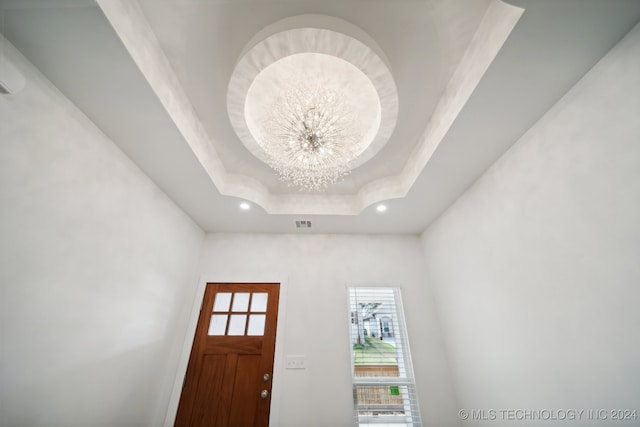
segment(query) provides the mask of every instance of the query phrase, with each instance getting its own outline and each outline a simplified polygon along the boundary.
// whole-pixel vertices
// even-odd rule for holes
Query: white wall
[[[206,237],[202,258],[201,293],[206,282],[282,282],[275,359],[271,424],[275,427],[304,427],[348,426],[353,424],[353,409],[350,364],[350,338],[346,288],[347,284],[393,284],[401,286],[423,418],[426,426],[447,426],[458,425],[455,400],[432,300],[425,278],[424,261],[418,237],[353,236],[339,235],[280,235],[256,234],[236,235],[214,234]],[[286,354],[306,355],[307,370],[284,370],[284,359]],[[189,333],[192,338],[196,320],[194,315]],[[187,360],[183,360],[181,375]]]
[[[636,28],[618,45],[434,224],[422,236],[430,281],[438,309],[461,408],[489,409],[627,409],[640,411],[640,125],[640,26]],[[495,412],[496,421],[470,422],[465,425],[516,425],[515,420],[503,421],[501,412]],[[616,425],[607,411],[608,420],[589,421],[589,425]],[[638,420],[619,424],[638,425]]]
[[[165,415],[198,278],[197,264],[204,233],[155,186],[126,156],[7,43],[0,48],[18,67],[28,80],[25,89],[15,96],[0,96],[0,270],[1,300],[0,426],[115,426],[160,425]]]

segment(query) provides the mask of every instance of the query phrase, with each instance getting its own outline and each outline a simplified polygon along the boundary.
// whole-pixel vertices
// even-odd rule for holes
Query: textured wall
[[[14,96],[0,96],[0,322],[2,342],[0,348],[0,426],[111,426],[160,425],[164,419],[197,280],[197,263],[204,233],[153,184],[126,156],[8,44],[0,37],[1,49],[18,67],[28,81],[23,91]]]
[[[271,425],[279,427],[319,427],[352,425],[353,415],[350,362],[350,335],[346,288],[348,284],[392,284],[401,286],[423,418],[426,426],[457,426],[455,401],[432,300],[425,278],[424,261],[418,237],[397,237],[333,235],[281,235],[255,234],[235,235],[213,234],[206,238],[202,259],[201,292],[206,282],[266,281],[282,283],[275,358]],[[287,354],[306,355],[307,370],[284,370],[284,359]],[[196,326],[194,317],[190,336]]]
[[[640,26],[625,38],[498,161],[445,214],[422,234],[427,270],[439,312],[460,408],[553,410],[572,409],[603,409],[607,420],[589,420],[589,425],[613,425],[610,409],[640,410],[640,342],[638,338],[640,287],[640,113]],[[513,420],[504,420],[500,412],[484,413],[486,421],[470,422],[466,425],[515,425]],[[623,425],[638,424],[638,419]]]

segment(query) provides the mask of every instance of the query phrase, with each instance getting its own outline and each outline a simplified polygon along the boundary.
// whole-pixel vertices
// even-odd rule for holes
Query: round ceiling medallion
[[[368,77],[357,68],[343,59],[330,55],[315,53],[301,53],[285,57],[274,62],[259,73],[251,84],[245,100],[245,118],[246,124],[254,140],[264,151],[266,138],[264,124],[273,119],[274,107],[282,96],[299,89],[306,90],[314,88],[337,93],[344,99],[345,108],[351,113],[352,133],[359,136],[352,151],[354,157],[347,160],[354,161],[374,140],[380,126],[381,112],[380,103],[376,90]]]
[[[375,155],[389,139],[397,123],[398,105],[397,90],[389,69],[373,50],[361,42],[344,34],[329,30],[314,28],[299,28],[276,33],[259,42],[242,56],[232,74],[227,95],[227,107],[231,123],[240,140],[253,155],[262,161],[269,164],[270,157],[266,150],[264,133],[277,101],[293,90],[311,87],[338,94],[349,111],[352,125],[350,135],[357,135],[349,162],[350,169],[361,165]]]

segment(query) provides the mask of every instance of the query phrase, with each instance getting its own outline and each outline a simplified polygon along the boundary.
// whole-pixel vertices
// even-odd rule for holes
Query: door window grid
[[[266,318],[266,311],[268,296],[267,292],[218,292],[215,297],[212,313],[208,330],[208,335],[213,336],[263,336]]]

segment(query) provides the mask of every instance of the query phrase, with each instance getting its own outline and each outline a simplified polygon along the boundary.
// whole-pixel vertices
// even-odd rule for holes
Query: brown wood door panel
[[[204,351],[208,354],[226,354],[230,352],[236,352],[239,354],[261,354],[262,348],[262,343],[254,338],[250,337],[225,337],[225,343],[214,343],[210,342],[204,343]]]
[[[230,407],[230,419],[233,420],[233,426],[244,427],[253,427],[255,418],[251,416],[256,412],[258,402],[261,397],[255,394],[253,399],[244,400],[238,396],[251,396],[253,390],[263,390],[260,388],[262,381],[260,371],[260,355],[243,355],[238,357],[237,373],[234,384],[234,392]]]
[[[279,292],[279,284],[233,284],[209,283],[206,288],[175,423],[176,427],[214,426],[219,427],[267,427],[269,415]],[[261,397],[262,389],[269,393],[265,399]],[[263,380],[265,374],[269,375],[267,381]]]
[[[217,407],[206,404],[209,401],[214,401],[216,395],[220,393],[222,387],[226,356],[216,355],[204,356],[202,361],[201,368],[202,373],[196,387],[198,395],[204,398],[195,401],[192,416],[190,421],[192,425],[213,425],[217,416]]]

